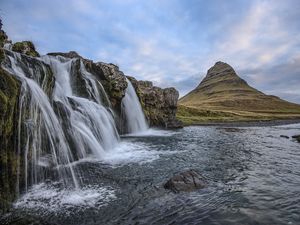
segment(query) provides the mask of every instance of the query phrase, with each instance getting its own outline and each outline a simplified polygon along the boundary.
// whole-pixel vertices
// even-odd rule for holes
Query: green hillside
[[[191,124],[207,122],[246,121],[264,120],[291,119],[300,118],[300,105],[288,102],[277,97],[268,95],[265,94],[248,85],[247,82],[239,77],[231,66],[222,62],[217,62],[214,66],[209,69],[206,76],[199,85],[199,86],[185,96],[180,99],[179,102],[177,117],[186,124]]]

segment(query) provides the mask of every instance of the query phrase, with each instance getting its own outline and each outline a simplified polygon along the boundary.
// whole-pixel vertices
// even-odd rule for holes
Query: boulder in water
[[[194,170],[189,170],[178,174],[174,176],[165,183],[164,188],[172,191],[176,193],[181,192],[186,192],[193,191],[197,189],[201,189],[207,186],[207,184],[204,178],[198,173]]]
[[[300,135],[295,135],[291,137],[295,139],[299,142],[300,142]]]

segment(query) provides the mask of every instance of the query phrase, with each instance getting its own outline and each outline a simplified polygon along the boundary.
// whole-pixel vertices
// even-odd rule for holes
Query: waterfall
[[[39,70],[28,69],[30,70],[22,70],[28,66],[23,62],[20,54],[12,53],[12,55],[8,57],[10,61],[11,67],[5,68],[11,73],[15,75],[22,83],[20,101],[19,123],[18,140],[18,155],[23,151],[24,153],[25,175],[25,191],[28,187],[28,183],[33,184],[45,179],[44,175],[45,175],[44,167],[53,164],[57,169],[58,174],[61,180],[63,180],[65,184],[69,183],[70,177],[75,188],[79,186],[74,170],[70,164],[73,160],[72,155],[62,128],[58,119],[52,107],[49,99],[42,87],[46,85],[45,67],[41,62]],[[26,142],[25,149],[21,149],[21,142],[23,133],[24,133]],[[20,131],[23,126],[24,128],[24,132]],[[47,150],[42,147],[47,145]],[[18,173],[20,173],[20,168],[18,168]],[[25,122],[22,125],[23,118]],[[16,183],[20,183],[19,179]],[[43,76],[45,78],[41,80]],[[29,164],[31,165],[29,169]]]
[[[60,56],[46,56],[34,58],[10,51],[8,47],[5,51],[5,57],[2,67],[20,81],[21,90],[19,94],[16,137],[17,145],[16,153],[19,158],[16,164],[18,177],[16,183],[17,193],[19,189],[27,191],[30,186],[49,180],[55,180],[67,187],[79,188],[83,185],[82,172],[74,162],[87,158],[95,158],[101,160],[105,160],[112,154],[111,150],[115,151],[120,142],[120,138],[114,121],[118,118],[113,112],[110,101],[101,83],[85,66],[85,61],[80,58],[67,58]],[[124,133],[136,133],[146,131],[148,127],[144,114],[135,90],[130,81],[126,78],[128,85],[121,103],[121,120],[125,127]]]
[[[44,56],[40,58],[32,58],[6,50],[7,58],[3,66],[5,70],[14,75],[17,79],[21,81],[21,92],[19,98],[18,154],[23,156],[22,165],[19,161],[18,169],[18,173],[24,170],[25,176],[23,181],[17,180],[17,187],[21,183],[25,184],[25,191],[29,186],[54,177],[59,179],[65,186],[80,187],[80,171],[78,171],[72,162],[91,156],[101,159],[119,142],[119,138],[109,100],[100,82],[90,73],[86,69],[81,59],[69,59],[59,56]],[[53,91],[52,91],[50,83],[55,81]],[[80,88],[85,89],[82,93]]]
[[[71,136],[76,147],[81,154],[80,158],[85,157],[91,152],[100,157],[103,152],[113,148],[118,142],[119,138],[113,117],[109,108],[104,107],[102,103],[103,99],[110,104],[109,100],[101,83],[96,80],[93,75],[87,72],[81,59],[69,59],[66,63],[65,58],[58,56],[44,56],[43,60],[49,64],[54,72],[56,78],[56,82],[54,95],[54,99],[63,103],[64,110],[68,110],[67,120],[69,123],[68,131],[73,133]],[[88,91],[89,97],[88,99],[74,94],[72,90],[72,77],[72,68],[77,60],[79,61],[81,75],[84,80],[85,89]]]
[[[122,100],[122,117],[124,118],[125,122],[125,128],[127,133],[137,133],[145,131],[149,128],[145,118],[145,116],[141,106],[140,102],[133,86],[131,82],[126,78],[126,80],[128,84],[128,86],[126,90],[125,96]]]

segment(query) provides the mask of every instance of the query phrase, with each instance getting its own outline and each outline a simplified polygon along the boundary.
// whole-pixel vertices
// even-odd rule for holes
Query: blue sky
[[[111,62],[119,65],[122,71],[139,79],[152,80],[156,85],[164,87],[175,86],[180,92],[181,96],[197,86],[208,70],[217,61],[224,61],[233,66],[241,77],[247,80],[249,84],[268,94],[277,95],[284,99],[300,103],[300,0],[263,0],[259,1],[241,0],[145,0],[62,0],[0,0],[0,12],[4,25],[4,29],[13,41],[30,40],[34,42],[39,52],[43,54],[59,51],[63,52],[74,50],[83,56],[98,61]]]

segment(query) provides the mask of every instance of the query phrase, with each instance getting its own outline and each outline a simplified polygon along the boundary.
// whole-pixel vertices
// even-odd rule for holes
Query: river
[[[9,213],[1,216],[0,224],[63,224],[67,225],[100,224],[224,224],[300,224],[300,144],[293,140],[280,137],[280,135],[292,136],[300,133],[300,124],[287,125],[256,127],[242,127],[230,128],[214,126],[196,126],[174,131],[149,130],[138,136],[123,136],[120,143],[100,160],[91,156],[74,163],[75,171],[81,171],[79,178],[85,185],[79,189],[64,189],[60,183],[48,181],[35,185],[15,202],[13,210]],[[187,193],[173,193],[163,188],[163,185],[173,174],[194,168],[207,180],[208,184],[207,188]]]

